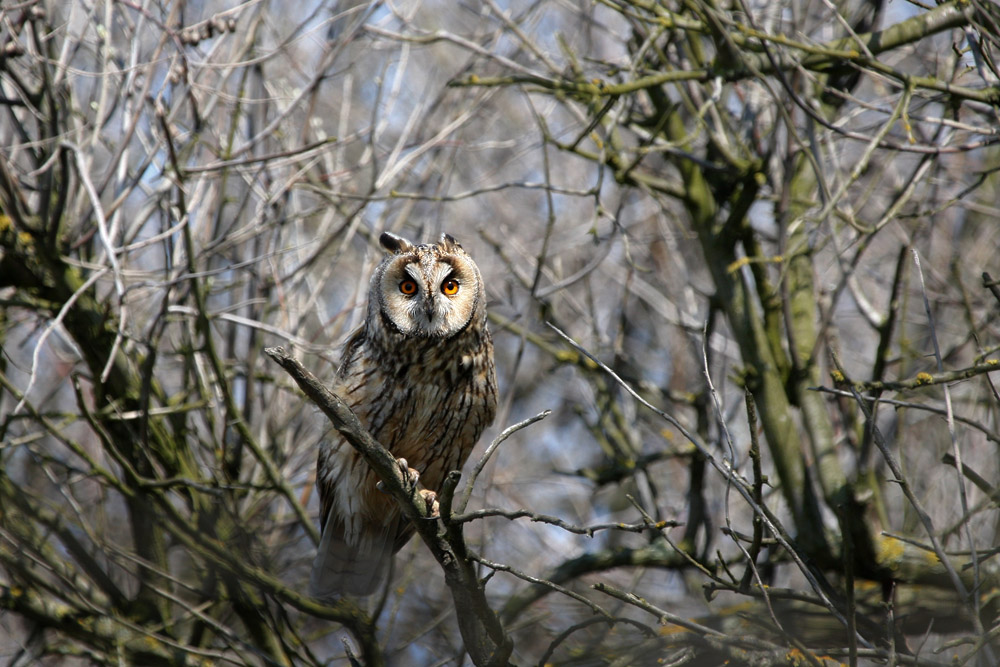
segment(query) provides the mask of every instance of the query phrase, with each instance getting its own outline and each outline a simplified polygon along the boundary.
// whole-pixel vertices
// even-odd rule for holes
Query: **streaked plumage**
[[[332,389],[347,402],[377,440],[419,473],[422,486],[438,493],[448,471],[461,468],[481,434],[495,417],[497,394],[491,335],[487,329],[484,285],[477,265],[453,238],[444,234],[437,244],[415,245],[393,234],[383,233],[379,241],[388,254],[371,277],[366,323],[350,337]],[[377,477],[350,444],[334,433],[320,447],[317,472],[323,534],[310,582],[313,595],[327,599],[344,594],[367,595],[385,579],[393,554],[407,542],[414,532],[392,498],[376,488]]]

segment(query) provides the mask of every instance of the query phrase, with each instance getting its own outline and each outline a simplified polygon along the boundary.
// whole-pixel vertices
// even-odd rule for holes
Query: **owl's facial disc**
[[[473,314],[471,305],[476,301],[475,278],[464,262],[453,261],[451,257],[399,257],[384,274],[382,283],[383,313],[401,333],[409,336],[433,338],[447,338],[464,328]]]

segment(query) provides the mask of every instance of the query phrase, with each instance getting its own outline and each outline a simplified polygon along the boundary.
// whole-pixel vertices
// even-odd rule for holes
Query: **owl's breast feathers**
[[[363,343],[352,350],[341,369],[338,391],[375,438],[397,458],[403,458],[420,473],[420,482],[426,488],[439,492],[447,472],[462,467],[484,429],[492,423],[496,412],[496,383],[489,332],[483,329],[484,335],[464,336],[450,347],[431,340],[407,338],[394,342],[394,355],[372,362],[373,350]],[[396,513],[394,503],[388,495],[377,490],[375,473],[358,460],[365,471],[361,507],[363,513],[380,517]],[[401,345],[413,348],[402,352]],[[361,459],[352,449],[350,454]]]

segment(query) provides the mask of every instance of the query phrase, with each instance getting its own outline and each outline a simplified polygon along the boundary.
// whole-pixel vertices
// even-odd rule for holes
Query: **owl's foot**
[[[437,518],[439,515],[439,505],[436,493],[431,490],[418,488],[419,479],[420,475],[418,470],[409,467],[406,458],[397,458],[396,462],[403,476],[407,488],[410,493],[417,493],[426,505],[427,511],[430,518]],[[379,481],[376,486],[381,491],[385,492],[383,483]]]
[[[428,514],[428,518],[438,518],[440,515],[439,503],[437,499],[437,495],[434,491],[426,489],[420,489],[418,492],[424,502],[425,502]]]
[[[404,458],[397,458],[396,462],[402,474],[404,482],[409,491],[413,491],[417,485],[419,480],[419,471],[408,466],[408,461]],[[381,491],[385,492],[383,481],[377,481],[376,488]]]
[[[397,458],[396,462],[408,487],[412,488],[417,486],[419,480],[420,474],[418,470],[409,467],[406,458]]]

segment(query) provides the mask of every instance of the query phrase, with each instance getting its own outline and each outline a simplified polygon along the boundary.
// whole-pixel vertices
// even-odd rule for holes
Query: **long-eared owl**
[[[367,316],[363,325],[348,339],[332,389],[347,402],[376,440],[417,472],[424,488],[438,493],[448,472],[462,467],[482,432],[495,418],[497,392],[491,336],[487,327],[485,290],[479,268],[455,239],[445,233],[436,244],[414,244],[392,233],[382,233],[379,244],[389,253],[375,270],[370,281]],[[377,488],[377,477],[355,449],[334,431],[320,446],[317,471],[322,537],[311,575],[311,593],[323,599],[345,594],[368,595],[385,579],[393,556],[410,538],[414,530],[391,497]]]

